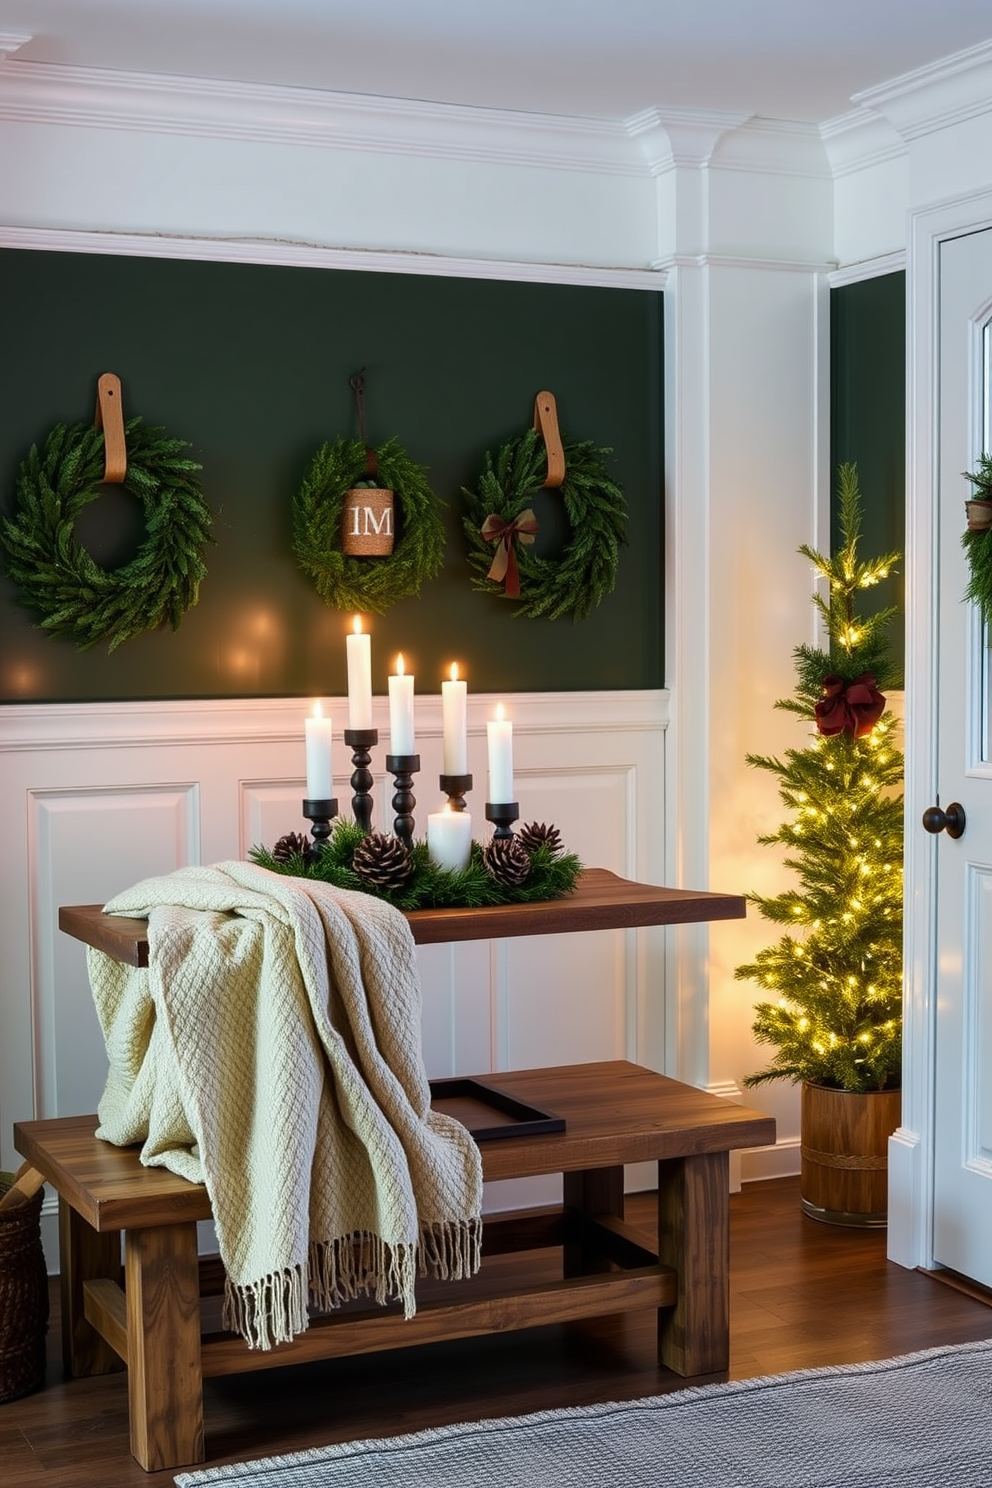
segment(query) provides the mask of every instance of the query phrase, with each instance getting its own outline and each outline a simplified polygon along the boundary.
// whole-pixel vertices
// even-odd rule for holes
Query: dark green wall
[[[291,549],[291,500],[313,451],[325,440],[357,433],[349,375],[366,367],[367,437],[376,444],[394,435],[428,471],[433,488],[448,505],[447,565],[441,577],[372,621],[376,691],[384,692],[387,667],[397,649],[409,654],[422,691],[436,691],[444,664],[457,657],[476,691],[652,688],[662,686],[662,295],[652,292],[404,275],[7,250],[0,252],[5,317],[0,350],[0,510],[13,511],[15,473],[32,442],[42,442],[53,425],[91,420],[98,374],[113,370],[122,380],[124,411],[190,441],[216,525],[199,602],[178,629],[136,636],[111,655],[47,637],[13,599],[10,581],[0,575],[0,702],[341,693],[345,687],[343,635],[351,616],[326,608],[296,565]],[[563,435],[613,449],[609,472],[624,488],[630,506],[629,545],[622,552],[617,590],[584,622],[515,620],[512,603],[472,591],[459,523],[460,487],[476,483],[483,456],[531,423],[534,395],[544,387],[556,394]],[[129,557],[142,528],[120,492],[110,491],[86,510],[83,540],[98,561],[111,567]]]
[[[894,550],[904,553],[905,537],[906,275],[901,271],[832,289],[831,294],[831,468],[835,477],[839,464],[856,462],[864,510],[861,551],[865,557]],[[876,606],[895,604],[904,607],[904,567],[902,563],[892,583],[879,590]],[[904,652],[904,628],[895,621],[891,633],[894,654],[901,668]]]

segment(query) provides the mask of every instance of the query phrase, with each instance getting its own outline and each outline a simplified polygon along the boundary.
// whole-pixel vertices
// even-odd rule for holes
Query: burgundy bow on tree
[[[885,710],[885,698],[875,687],[875,676],[866,672],[848,684],[840,676],[829,674],[823,678],[823,697],[814,706],[818,731],[825,736],[833,736],[845,731],[856,738],[868,735]]]
[[[532,509],[528,508],[521,512],[514,521],[508,522],[495,514],[488,515],[481,528],[481,534],[484,539],[498,544],[487,577],[498,582],[505,579],[505,592],[508,597],[518,598],[520,594],[519,572],[513,545],[514,537],[524,544],[533,544],[539,526]]]

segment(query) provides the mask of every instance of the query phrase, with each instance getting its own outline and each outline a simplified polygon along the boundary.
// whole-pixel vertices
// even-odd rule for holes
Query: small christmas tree
[[[859,560],[861,505],[856,466],[849,464],[839,470],[840,549],[831,559],[805,545],[799,550],[829,583],[829,598],[812,596],[830,638],[827,652],[803,644],[794,651],[798,680],[795,696],[775,703],[816,728],[807,746],[785,751],[783,759],[749,754],[748,764],[778,776],[780,798],[791,814],[779,829],[757,841],[786,848],[784,863],[798,875],[799,886],[772,897],[748,896],[767,920],[794,928],[735,971],[736,978],[755,980],[777,1000],[758,1003],[753,1030],[759,1042],[778,1046],[769,1067],[744,1079],[747,1086],[784,1078],[857,1092],[898,1087],[901,1068],[903,757],[892,741],[895,721],[879,689],[900,683],[885,639],[895,606],[865,617],[857,612],[858,596],[887,577],[900,554],[892,553],[867,563]]]

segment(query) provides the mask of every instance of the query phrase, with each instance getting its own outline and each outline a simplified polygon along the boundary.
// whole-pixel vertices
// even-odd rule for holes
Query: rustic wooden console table
[[[517,1100],[563,1117],[565,1130],[479,1142],[487,1181],[552,1173],[564,1174],[563,1208],[485,1220],[484,1256],[562,1247],[562,1277],[550,1282],[492,1281],[484,1271],[471,1281],[433,1288],[408,1322],[399,1309],[352,1305],[314,1319],[308,1332],[270,1352],[252,1351],[236,1335],[203,1333],[200,1301],[217,1263],[197,1256],[196,1221],[211,1218],[206,1190],[160,1169],[141,1166],[135,1149],[121,1149],[96,1139],[94,1115],[16,1124],[14,1145],[59,1193],[64,1355],[71,1374],[102,1373],[127,1362],[132,1453],[147,1471],[204,1461],[202,1378],[645,1308],[657,1309],[660,1362],[687,1377],[722,1372],[728,1367],[729,1151],[774,1142],[773,1119],[624,1061],[482,1075]],[[576,893],[565,900],[477,911],[419,911],[409,917],[419,943],[740,917],[745,909],[741,897],[673,890],[629,883],[601,870],[587,870]],[[103,916],[96,905],[61,909],[62,929],[132,964],[143,965],[148,953],[142,922]],[[658,1161],[659,1242],[656,1253],[624,1225],[623,1164]],[[120,1238],[124,1234],[123,1290]]]
[[[661,887],[626,880],[605,869],[583,869],[574,892],[560,899],[471,909],[425,909],[407,913],[415,943],[426,944],[568,932],[684,924],[745,917],[745,901],[742,895]],[[100,904],[59,908],[59,927],[68,934],[129,965],[146,966],[148,950],[145,921],[103,914]]]

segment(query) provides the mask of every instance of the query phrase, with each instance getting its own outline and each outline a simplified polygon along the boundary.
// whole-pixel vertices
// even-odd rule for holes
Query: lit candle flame
[[[503,721],[505,717],[505,711],[503,703],[501,702],[496,705],[495,716],[498,721]]]
[[[396,660],[396,675],[402,676],[405,675],[405,670],[404,659],[402,653],[398,653]]]
[[[317,718],[322,718],[323,716],[322,706],[320,701],[315,701],[312,707],[312,717]]]
[[[353,619],[352,626],[352,630],[354,634],[361,634],[363,630],[362,619],[360,615],[356,615]]]
[[[458,680],[458,663],[452,663],[450,669],[450,678],[453,682]]]

